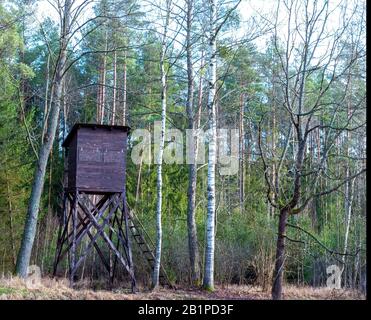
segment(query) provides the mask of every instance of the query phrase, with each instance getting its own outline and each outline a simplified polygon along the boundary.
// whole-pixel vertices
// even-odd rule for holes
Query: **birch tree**
[[[209,134],[208,139],[209,143],[208,160],[207,187],[207,209],[206,232],[205,261],[205,266],[203,283],[203,287],[207,290],[214,291],[214,262],[215,240],[215,177],[217,137],[216,126],[216,108],[215,104],[216,88],[216,41],[217,31],[216,27],[217,13],[217,0],[209,0],[210,11],[209,34],[208,57],[208,77],[207,81],[209,90],[207,103],[208,115],[208,124]]]
[[[156,243],[154,267],[152,277],[152,289],[158,288],[161,263],[162,239],[162,179],[163,157],[165,141],[166,121],[167,93],[167,70],[166,61],[167,41],[168,31],[172,1],[170,0],[166,0],[165,19],[162,35],[161,47],[160,62],[161,86],[161,128],[157,158],[157,186],[156,221]]]
[[[216,43],[218,34],[232,13],[238,6],[241,1],[237,1],[232,8],[228,9],[225,15],[219,19],[222,21],[218,23],[218,16],[217,12],[218,4],[218,0],[209,0],[209,19],[208,60],[208,77],[207,81],[209,90],[208,95],[207,107],[208,113],[208,156],[207,191],[207,207],[206,230],[205,258],[204,261],[205,265],[204,270],[203,286],[205,290],[214,291],[214,263],[215,241],[215,218],[216,210],[215,201],[216,191],[215,186],[216,176],[215,172],[217,156],[217,139],[216,116],[217,70],[217,45]]]

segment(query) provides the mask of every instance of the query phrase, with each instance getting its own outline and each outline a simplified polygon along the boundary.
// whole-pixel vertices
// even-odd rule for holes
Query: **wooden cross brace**
[[[64,212],[68,212],[64,218],[65,224],[59,229],[59,239],[56,254],[54,269],[54,275],[56,274],[58,262],[68,253],[70,282],[73,287],[74,277],[78,268],[85,259],[93,247],[95,248],[110,276],[112,283],[114,276],[117,262],[121,263],[130,276],[132,283],[132,289],[134,292],[136,284],[130,244],[127,227],[127,212],[124,200],[124,193],[119,193],[104,195],[95,205],[91,200],[87,194],[78,192],[65,194],[64,205]],[[110,253],[113,252],[115,259],[113,266],[105,257],[97,243],[99,237],[103,239],[104,243],[108,246]],[[77,257],[77,248],[87,234],[90,240],[78,258]],[[112,235],[115,234],[117,239],[116,245],[113,242]],[[126,233],[122,227],[125,216]],[[70,207],[68,211],[66,203],[68,199],[70,203]],[[105,231],[108,227],[109,235]],[[93,236],[92,229],[96,231]],[[122,248],[123,255],[120,250]]]

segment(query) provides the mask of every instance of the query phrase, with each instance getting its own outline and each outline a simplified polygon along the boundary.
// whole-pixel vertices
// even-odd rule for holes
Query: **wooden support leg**
[[[113,286],[115,269],[114,262],[111,249],[109,249],[109,271],[110,287],[112,290]],[[113,229],[115,226],[115,218],[117,207],[114,213],[113,215],[114,216],[110,218],[110,222],[109,222]],[[109,238],[112,242],[112,239],[113,233],[111,229],[109,231]]]
[[[62,216],[63,214],[61,221],[59,221],[58,235],[57,242],[57,246],[56,251],[53,268],[53,277],[57,276],[56,275],[58,264],[60,259],[60,255],[63,247],[64,239],[62,239],[62,233],[63,235],[65,234],[66,224],[67,219],[66,218],[66,208],[67,196],[66,192],[64,192],[63,197],[63,209]]]
[[[75,268],[76,262],[76,238],[77,232],[76,228],[77,224],[77,210],[78,194],[78,190],[76,190],[76,194],[73,201],[72,216],[72,231],[73,235],[72,240],[71,260],[70,277],[70,286],[73,287],[74,283],[74,279],[76,271],[76,266]]]
[[[113,220],[117,223],[117,227],[118,233],[122,239],[124,239],[126,244],[126,238],[122,229],[123,219],[123,215],[121,214],[119,219],[116,213]],[[114,258],[113,269],[113,274],[115,274],[117,263],[117,257],[116,254]],[[125,256],[126,260],[128,260],[128,256],[126,248],[122,246]],[[118,236],[117,238],[116,247],[119,248],[120,243],[120,239]]]
[[[123,207],[122,214],[124,215],[125,221],[126,242],[128,253],[128,261],[129,267],[133,275],[131,285],[132,293],[136,293],[136,281],[135,277],[133,261],[132,257],[131,240],[130,242],[128,219],[128,209],[126,205],[126,202],[125,195],[123,195],[123,199],[124,199],[123,203]]]

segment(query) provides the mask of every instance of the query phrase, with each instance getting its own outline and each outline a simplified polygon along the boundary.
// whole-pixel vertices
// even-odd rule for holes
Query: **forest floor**
[[[41,283],[31,286],[17,278],[0,278],[0,300],[182,300],[186,299],[197,300],[259,300],[270,299],[270,295],[269,290],[262,290],[262,288],[249,286],[239,285],[217,286],[214,292],[207,292],[197,289],[177,288],[176,290],[161,288],[155,291],[143,290],[140,289],[136,294],[132,294],[127,290],[93,290],[84,288],[78,289],[69,289],[68,282],[64,279],[57,280],[48,278],[42,278]],[[291,300],[362,300],[366,297],[359,292],[350,290],[333,290],[326,288],[300,287],[292,286],[285,286],[284,291],[284,299]]]

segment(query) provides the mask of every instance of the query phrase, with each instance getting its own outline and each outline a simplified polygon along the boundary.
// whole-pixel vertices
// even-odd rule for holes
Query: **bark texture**
[[[207,179],[207,209],[206,232],[205,263],[203,286],[206,290],[214,290],[214,261],[215,239],[215,177],[216,155],[216,149],[217,145],[216,136],[216,108],[215,104],[216,88],[216,17],[216,0],[210,0],[210,27],[209,52],[209,80],[208,78],[209,91],[207,107],[208,108],[209,134],[208,170]]]

